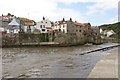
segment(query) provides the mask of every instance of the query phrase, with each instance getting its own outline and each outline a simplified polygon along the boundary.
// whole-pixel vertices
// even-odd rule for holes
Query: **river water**
[[[97,45],[88,45],[80,46],[62,47],[41,47],[17,48],[3,48],[2,51],[2,73],[3,77],[8,78],[86,78],[89,74],[97,62],[106,55],[109,53],[106,51],[95,52],[93,53],[82,55],[78,55],[84,52],[89,51],[94,49],[103,47],[107,46],[114,45],[114,43],[105,43],[107,44]]]

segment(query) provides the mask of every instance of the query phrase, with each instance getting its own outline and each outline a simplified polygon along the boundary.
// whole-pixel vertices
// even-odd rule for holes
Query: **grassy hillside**
[[[112,24],[107,24],[99,26],[101,28],[104,30],[106,29],[110,29],[114,30],[115,34],[116,32],[118,36],[120,39],[120,22]]]

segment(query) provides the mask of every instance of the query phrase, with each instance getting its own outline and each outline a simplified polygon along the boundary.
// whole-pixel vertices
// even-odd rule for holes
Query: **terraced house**
[[[91,29],[91,24],[89,23],[80,23],[76,21],[72,21],[72,18],[70,18],[70,20],[65,21],[64,17],[63,20],[59,21],[56,21],[52,26],[55,33],[59,32],[64,33],[80,33],[84,34],[84,35],[89,33]]]
[[[21,26],[20,24],[21,28],[21,32],[22,31],[26,33],[33,33],[35,29],[36,22],[33,20],[32,20],[25,18],[18,17],[18,18],[20,21]]]
[[[4,16],[6,15],[2,15],[0,18],[0,26],[4,28],[7,32],[8,33],[12,32],[19,33],[19,31],[26,33],[35,33],[37,31],[39,33],[78,33],[82,35],[90,34],[91,26],[91,24],[89,23],[80,23],[76,21],[73,21],[71,17],[69,20],[65,20],[65,18],[62,19],[62,20],[54,22],[51,22],[48,18],[47,20],[44,16],[43,18],[44,19],[38,22],[33,21],[35,20],[26,19],[28,18],[15,17],[15,16],[10,14],[9,12],[8,15]]]
[[[8,25],[7,32],[8,33],[19,33],[20,31],[20,22],[19,21],[15,16]]]
[[[40,32],[41,33],[48,33],[52,31],[52,26],[50,25],[52,25],[50,20],[49,19],[45,19],[45,17],[42,18],[44,19],[36,23],[36,30],[37,28]]]
[[[15,15],[11,15],[9,12],[7,15],[3,15],[3,13],[1,17],[0,15],[0,27],[4,28],[4,31],[7,31],[7,28],[10,26],[8,24],[10,23],[14,16]]]
[[[17,17],[13,15],[12,16],[9,12],[7,15],[4,15],[0,16],[0,27],[4,28],[4,31],[7,33],[19,33],[21,30],[21,32],[30,33],[34,32],[35,27],[33,26],[36,24],[35,21],[25,18]]]

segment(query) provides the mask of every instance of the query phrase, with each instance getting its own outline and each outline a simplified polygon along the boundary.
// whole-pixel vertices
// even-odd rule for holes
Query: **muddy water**
[[[30,78],[86,78],[89,74],[91,70],[92,70],[96,63],[98,61],[104,56],[107,54],[107,51],[95,52],[90,54],[82,55],[77,55],[84,52],[98,48],[111,45],[115,45],[113,44],[104,44],[100,45],[87,45],[81,46],[63,47],[43,47],[25,48],[3,48],[2,51],[2,68],[3,72],[2,73],[3,77],[10,78],[27,78],[25,77]]]

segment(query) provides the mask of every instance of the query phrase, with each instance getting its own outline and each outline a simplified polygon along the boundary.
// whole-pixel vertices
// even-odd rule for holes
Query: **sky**
[[[8,13],[10,13],[18,17],[23,17],[31,19],[37,21],[35,22],[42,20],[43,16],[47,19],[51,20],[52,21],[58,21],[63,19],[64,18],[66,19],[64,20],[69,20],[69,18],[72,18],[73,21],[77,21],[81,23],[83,23],[90,22],[92,26],[98,26],[104,24],[109,24],[113,23],[118,22],[118,4],[119,0],[0,0],[0,15],[4,14],[5,16]]]

